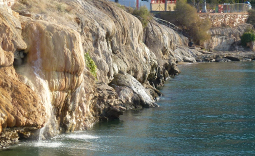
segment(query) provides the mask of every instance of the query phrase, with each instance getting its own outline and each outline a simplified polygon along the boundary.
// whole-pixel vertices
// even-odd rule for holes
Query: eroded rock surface
[[[246,29],[250,29],[252,26],[249,24],[244,24],[234,27],[230,28],[232,27],[213,28],[210,30],[211,38],[211,39],[205,42],[205,49],[219,51],[240,50],[241,50],[238,46],[240,43],[241,37],[243,33],[244,33]]]
[[[150,94],[151,93],[148,93],[142,84],[129,74],[118,74],[117,76],[116,74],[113,80],[110,84],[111,86],[115,88],[119,96],[123,103],[131,104],[131,106],[127,107],[128,109],[133,108],[143,107],[147,108],[152,107],[158,107],[158,106],[153,99]]]
[[[60,133],[71,132],[75,130],[83,130],[89,128],[96,122],[100,120],[106,120],[118,118],[126,109],[130,109],[146,107],[158,107],[154,100],[161,94],[155,87],[162,86],[167,78],[180,73],[175,62],[182,61],[195,62],[192,58],[195,52],[186,47],[188,39],[170,29],[153,21],[144,29],[138,19],[115,5],[114,3],[102,0],[86,0],[82,1],[78,0],[68,1],[63,0],[50,2],[60,4],[66,7],[64,12],[50,5],[47,11],[42,13],[41,7],[37,3],[31,4],[31,8],[36,5],[38,10],[15,10],[21,13],[16,18],[14,14],[1,13],[0,41],[2,39],[0,49],[0,71],[1,75],[0,84],[3,88],[0,88],[1,113],[1,125],[3,129],[14,127],[33,127],[33,132],[42,127],[44,138],[48,138]],[[89,66],[86,66],[84,55],[87,51],[97,66],[96,77],[94,77]],[[18,134],[22,138],[29,138],[29,132],[20,130],[10,130]],[[18,61],[14,71],[13,64],[14,58]],[[66,8],[75,8],[70,11]]]
[[[7,134],[4,128],[23,127],[34,127],[41,128],[45,123],[45,109],[42,104],[36,93],[30,88],[20,81],[19,77],[13,67],[14,57],[15,51],[25,49],[27,44],[22,40],[21,31],[21,25],[17,17],[14,16],[4,9],[0,8],[0,71],[0,133],[4,136],[17,136],[17,133]],[[9,142],[2,138],[0,141],[4,141],[3,146]],[[13,139],[9,143],[17,142],[17,138]]]

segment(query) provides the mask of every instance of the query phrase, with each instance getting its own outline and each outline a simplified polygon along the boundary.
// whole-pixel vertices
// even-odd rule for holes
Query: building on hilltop
[[[176,5],[176,0],[151,0],[151,11],[174,11],[174,9]],[[166,2],[168,3],[165,3]]]
[[[129,7],[136,8],[140,8],[142,6],[146,6],[148,10],[153,11],[173,11],[176,3],[176,0],[110,0],[111,1],[116,2],[122,5]],[[167,1],[167,5],[166,5],[165,1],[166,2]]]

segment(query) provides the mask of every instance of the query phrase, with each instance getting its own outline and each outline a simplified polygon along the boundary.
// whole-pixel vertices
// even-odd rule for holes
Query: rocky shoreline
[[[62,133],[66,133],[90,128],[94,123],[118,118],[125,110],[158,107],[155,100],[162,94],[156,88],[161,87],[168,78],[176,75],[180,72],[177,67],[177,62],[216,62],[233,60],[254,60],[254,54],[250,52],[222,52],[212,53],[188,47],[188,38],[163,25],[151,20],[145,29],[138,19],[112,3],[104,0],[78,0],[68,1],[62,0],[58,1],[50,0],[39,4],[31,0],[30,7],[22,1],[17,1],[13,6],[13,10],[0,6],[0,44],[0,81],[0,149],[24,139],[34,139],[43,138],[47,139]],[[229,47],[233,42],[232,36],[228,36],[229,44],[222,47]],[[236,35],[237,41],[240,36]],[[236,32],[240,34],[241,30]]]
[[[207,53],[200,55],[197,56],[196,59],[197,62],[222,62],[239,61],[250,61],[255,60],[255,52],[251,51],[223,51],[221,52]]]
[[[117,6],[114,3],[102,0],[67,1],[63,0],[59,1],[44,1],[39,4],[31,0],[29,5],[18,0],[12,7],[13,11],[5,6],[0,6],[0,44],[0,80],[0,131],[1,135],[0,142],[0,148],[4,148],[23,139],[48,139],[59,134],[88,129],[96,122],[109,120],[117,118],[126,110],[153,107],[158,107],[154,100],[161,94],[155,87],[162,86],[168,77],[179,73],[175,61],[173,50],[176,49],[176,45],[185,46],[187,39],[174,31],[155,22],[151,21],[148,27],[144,28],[138,19]],[[90,66],[94,65],[94,72]],[[172,42],[165,42],[167,40]]]

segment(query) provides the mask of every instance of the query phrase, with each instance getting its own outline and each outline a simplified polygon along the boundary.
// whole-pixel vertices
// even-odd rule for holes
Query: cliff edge
[[[192,59],[192,54],[186,46],[188,39],[169,28],[159,24],[152,20],[145,29],[138,18],[126,12],[111,2],[103,0],[77,0],[43,1],[30,0],[26,1],[17,1],[12,7],[13,11],[0,6],[0,71],[1,75],[0,82],[0,119],[1,147],[11,143],[23,138],[43,139],[51,137],[60,133],[71,132],[77,130],[84,130],[90,127],[97,121],[117,118],[126,110],[147,107],[159,107],[156,103],[156,97],[162,94],[155,88],[163,85],[165,80],[169,77],[180,73],[175,63],[184,59]]]

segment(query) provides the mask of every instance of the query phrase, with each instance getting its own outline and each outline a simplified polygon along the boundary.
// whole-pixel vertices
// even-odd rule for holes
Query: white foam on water
[[[44,142],[40,141],[40,142],[33,143],[33,146],[36,147],[44,147],[55,148],[63,146],[63,143],[59,142]]]
[[[90,139],[97,139],[101,137],[91,135],[83,134],[70,134],[72,135],[67,135],[66,138],[79,139],[85,139],[83,140]]]

